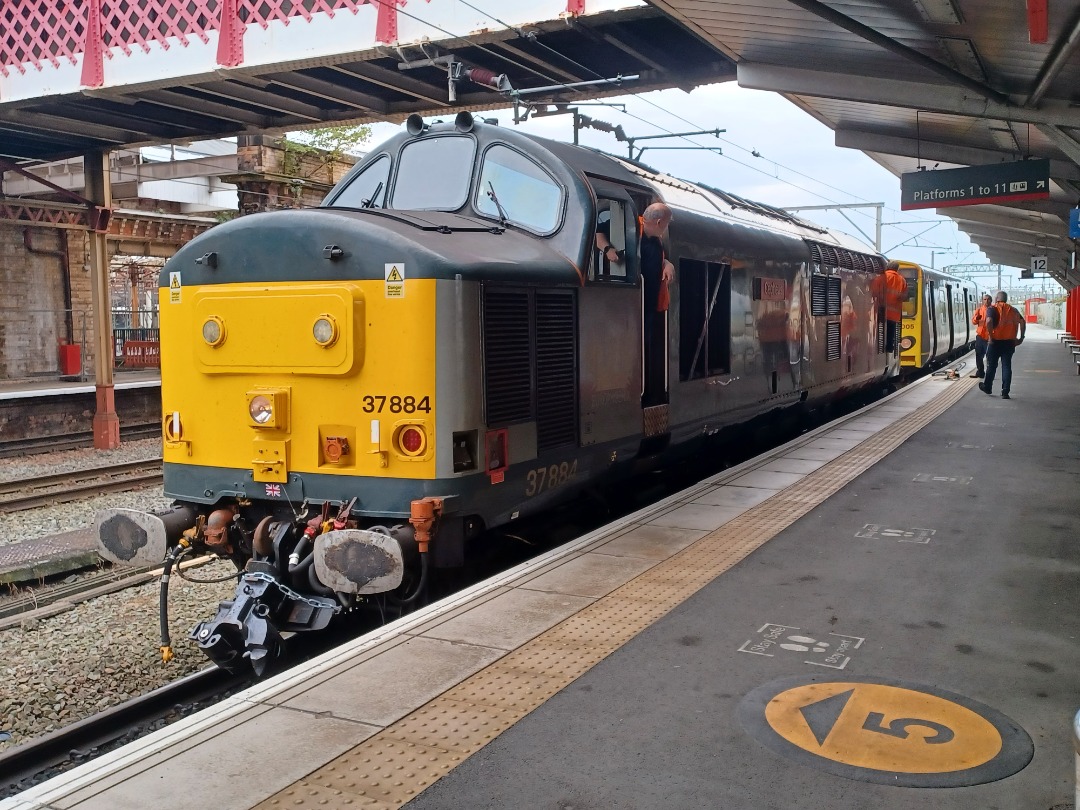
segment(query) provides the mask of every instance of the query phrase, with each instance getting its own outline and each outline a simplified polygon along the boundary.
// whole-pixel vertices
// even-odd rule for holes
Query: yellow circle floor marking
[[[933,687],[894,680],[851,676],[835,681],[816,675],[782,679],[753,690],[743,701],[739,713],[745,729],[771,749],[802,762],[848,778],[912,787],[945,787],[977,784],[1001,779],[1025,767],[1034,753],[1029,735],[1001,713],[966,697]]]

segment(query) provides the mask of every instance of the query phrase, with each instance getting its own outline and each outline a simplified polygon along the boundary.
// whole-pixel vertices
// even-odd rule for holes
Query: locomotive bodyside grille
[[[827,315],[837,315],[841,314],[841,297],[842,287],[840,277],[828,277],[827,294]]]
[[[841,355],[841,327],[840,322],[828,322],[826,326],[826,360],[830,361],[839,359]]]
[[[528,421],[533,418],[533,375],[531,359],[531,328],[529,291],[525,289],[485,288],[483,296],[483,352],[485,408],[487,424],[494,425]]]
[[[823,315],[827,314],[827,304],[826,300],[827,296],[828,279],[824,276],[814,274],[811,278],[811,314],[815,316]]]
[[[539,451],[575,443],[577,436],[577,399],[575,362],[576,328],[574,297],[570,291],[544,292],[536,293],[536,338],[537,442]]]

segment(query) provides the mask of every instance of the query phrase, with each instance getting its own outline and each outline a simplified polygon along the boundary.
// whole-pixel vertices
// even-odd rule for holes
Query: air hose
[[[168,663],[174,658],[169,630],[168,613],[168,591],[171,572],[175,563],[187,550],[189,546],[188,541],[184,538],[168,552],[165,558],[163,572],[160,580],[159,595],[159,617],[161,641],[160,652],[163,663]]]

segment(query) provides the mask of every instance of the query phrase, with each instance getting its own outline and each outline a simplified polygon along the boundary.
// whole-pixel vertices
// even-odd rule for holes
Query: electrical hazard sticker
[[[177,304],[181,303],[181,272],[178,271],[169,273],[169,300],[171,304]]]
[[[405,290],[405,267],[403,263],[388,263],[384,265],[385,295],[386,298],[404,298]]]

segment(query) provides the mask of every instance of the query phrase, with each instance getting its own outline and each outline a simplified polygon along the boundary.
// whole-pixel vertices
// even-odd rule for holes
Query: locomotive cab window
[[[626,205],[623,201],[599,198],[597,206],[596,238],[591,253],[589,272],[589,281],[618,281],[623,282],[632,280],[629,270],[629,259],[627,254],[634,250],[633,244],[628,248],[626,228]],[[614,252],[607,247],[614,248]]]
[[[365,208],[373,207],[378,208],[385,206],[391,163],[389,156],[381,155],[365,168],[360,171],[338,195],[331,204],[336,207]]]
[[[457,135],[446,135],[418,139],[407,144],[401,149],[391,204],[394,209],[456,211],[467,201],[476,147],[472,137]]]
[[[556,230],[561,221],[563,202],[563,189],[546,170],[519,152],[496,143],[485,151],[478,185],[474,200],[475,209],[484,216],[500,219],[504,216],[510,222],[538,234],[549,234]]]

